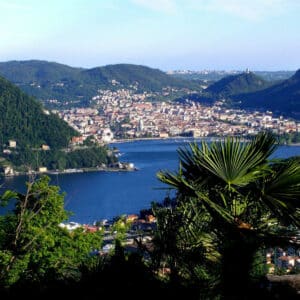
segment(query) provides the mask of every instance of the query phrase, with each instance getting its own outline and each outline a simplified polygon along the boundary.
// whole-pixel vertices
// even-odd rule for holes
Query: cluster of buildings
[[[156,228],[156,218],[151,214],[146,215],[142,218],[136,214],[129,214],[124,219],[124,225],[129,222],[130,226],[128,228],[124,241],[124,246],[126,251],[136,251],[138,246],[135,241],[138,237],[144,245],[151,247],[151,243],[153,236],[153,232]],[[278,273],[278,269],[282,273],[289,273],[293,271],[300,270],[300,248],[296,247],[289,247],[285,249],[278,247],[276,248],[269,248],[266,252],[266,266],[267,264],[269,274],[274,274]],[[114,249],[114,240],[116,236],[116,232],[114,232],[113,225],[114,224],[113,220],[107,220],[106,219],[96,222],[92,225],[88,224],[81,224],[76,222],[62,223],[59,226],[66,229],[70,232],[78,228],[82,228],[86,232],[94,232],[101,231],[104,235],[102,248],[94,253],[92,254],[102,255],[108,253]]]
[[[197,70],[199,71],[191,70],[170,70],[166,72],[167,74],[172,75],[195,75],[193,74],[201,75],[205,75],[216,74],[224,76],[232,75],[241,73],[241,71],[239,70],[232,70],[228,71],[224,70],[209,70],[203,69],[205,70]]]
[[[11,164],[5,161],[5,156],[11,155],[12,151],[13,151],[17,149],[17,141],[15,140],[9,140],[7,144],[8,145],[4,145],[4,149],[2,151],[3,156],[4,154],[4,158],[0,158],[1,165],[0,168],[0,174],[1,174],[7,177],[21,174],[21,173],[14,170]],[[39,167],[37,171],[32,170],[27,173],[29,174],[44,173],[48,171],[46,167]],[[39,148],[32,149],[32,150],[39,151],[46,151],[50,150],[50,146],[46,144],[41,144]]]
[[[292,271],[293,269],[300,270],[300,249],[298,248],[289,247],[285,249],[279,247],[277,248],[273,248],[268,250],[266,254],[266,261],[268,268],[270,274],[275,273],[278,269],[283,271],[284,273],[288,273]]]
[[[93,99],[93,108],[76,108],[59,112],[61,117],[82,134],[80,139],[84,139],[88,136],[92,135],[100,142],[106,143],[111,141],[115,138],[129,138],[152,137],[164,138],[181,135],[197,137],[212,136],[241,135],[256,135],[259,131],[268,129],[277,134],[300,132],[300,124],[295,121],[281,117],[274,117],[271,112],[251,112],[235,109],[227,109],[224,105],[224,101],[218,101],[214,105],[208,106],[188,100],[183,102],[161,101],[152,101],[154,94],[149,92],[138,93],[135,89],[118,89],[116,90],[99,90],[98,94]],[[167,89],[162,92],[160,96],[168,98],[169,94],[177,91],[171,89]]]
[[[130,225],[125,235],[124,244],[125,251],[133,252],[138,250],[138,246],[135,240],[138,238],[140,241],[146,244],[151,243],[153,236],[153,232],[156,228],[156,218],[152,214],[146,215],[143,218],[135,214],[130,214],[125,217],[123,221],[125,228],[125,223]],[[99,231],[103,232],[103,244],[101,249],[96,250],[91,254],[96,255],[102,255],[108,253],[114,249],[114,241],[116,237],[117,233],[114,229],[114,224],[113,220],[108,220],[104,219],[92,225],[88,224],[82,224],[75,222],[64,223],[60,223],[59,226],[66,229],[70,232],[79,228],[82,228],[85,232],[89,232],[93,233]]]
[[[90,108],[77,108],[75,109],[66,110],[58,112],[58,113],[64,120],[76,130],[82,134],[78,137],[73,137],[71,143],[74,144],[80,144],[89,136],[93,136],[100,142],[107,143],[111,142],[114,138],[113,132],[111,130],[109,125],[103,117],[99,113],[98,109]]]

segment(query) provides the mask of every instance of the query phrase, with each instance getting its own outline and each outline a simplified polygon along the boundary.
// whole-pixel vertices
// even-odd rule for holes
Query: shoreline
[[[163,138],[158,138],[160,137],[154,138],[156,137],[152,137],[150,138],[142,138],[126,139],[122,139],[114,140],[108,143],[109,145],[112,144],[123,143],[139,141],[150,140],[148,141],[153,140],[160,140],[175,139],[175,137]]]
[[[108,143],[108,145],[114,144],[132,142],[141,141],[145,141],[162,140],[160,141],[167,140],[179,140],[177,139],[184,140],[189,139],[193,140],[198,139],[196,140],[205,139],[214,139],[219,137],[187,137],[177,136],[175,137],[167,137],[163,138],[159,137],[139,138],[129,139],[122,139],[114,140]]]
[[[74,169],[56,170],[49,170],[41,172],[37,171],[32,171],[28,172],[22,171],[18,172],[16,170],[14,174],[0,174],[0,177],[6,178],[10,178],[20,176],[25,176],[46,174],[51,175],[72,174],[76,173],[97,172],[129,172],[139,170],[135,167],[129,167],[129,163],[119,162],[122,164],[124,164],[123,167],[90,167]],[[167,137],[163,138],[159,137],[139,138],[129,139],[120,139],[107,143],[107,145],[117,144],[124,143],[129,143],[141,141],[150,141],[181,140],[183,141],[188,140],[191,140],[186,142],[192,142],[196,140],[206,140],[217,141],[223,140],[227,137],[187,137],[177,136],[175,137]],[[278,146],[300,147],[300,143],[292,143],[290,144],[278,143]]]
[[[187,139],[196,140],[207,140],[209,139],[214,141],[215,140],[224,140],[227,136],[220,137],[216,136],[206,137],[189,137],[177,136],[175,137],[167,137],[163,138],[159,137],[139,138],[127,139],[120,139],[114,140],[106,144],[109,144],[107,145],[122,143],[134,142],[139,141],[143,141],[162,140],[174,140],[178,139],[183,140]],[[298,143],[289,143],[291,144],[278,143],[279,146],[300,146],[300,142]]]
[[[93,167],[89,168],[68,169],[60,171],[56,170],[51,170],[43,172],[36,171],[26,172],[16,172],[15,174],[7,175],[1,175],[5,178],[11,178],[19,176],[44,175],[42,174],[49,175],[61,175],[78,173],[99,172],[130,172],[137,171],[139,170],[135,167],[131,168],[123,168],[109,167],[105,168],[101,167],[97,168],[98,167]]]

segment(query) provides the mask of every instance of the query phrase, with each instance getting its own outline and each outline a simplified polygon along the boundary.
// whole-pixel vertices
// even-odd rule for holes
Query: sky
[[[38,59],[58,62],[72,66],[88,68],[110,64],[123,63],[141,64],[166,71],[171,70],[243,70],[247,68],[251,70],[295,70],[300,68],[300,0],[0,0],[0,61]]]

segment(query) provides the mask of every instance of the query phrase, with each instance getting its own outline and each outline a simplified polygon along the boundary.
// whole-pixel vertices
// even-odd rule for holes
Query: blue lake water
[[[139,141],[124,143],[118,143],[111,146],[116,146],[120,151],[121,155],[120,160],[134,163],[139,170],[134,172],[97,172],[56,175],[51,175],[51,183],[55,185],[59,185],[62,191],[66,192],[65,202],[66,209],[75,213],[69,220],[85,223],[93,223],[94,221],[106,218],[111,218],[117,215],[133,213],[138,213],[140,209],[149,208],[152,201],[162,201],[166,194],[165,186],[156,179],[156,173],[160,170],[169,170],[176,171],[178,167],[178,158],[176,150],[180,147],[188,143],[184,140],[169,139],[171,140],[157,140]],[[2,183],[1,191],[8,189],[14,189],[24,193],[25,190],[25,181],[29,179],[25,176],[4,179]],[[283,158],[300,155],[300,146],[280,146],[275,153],[274,157]]]

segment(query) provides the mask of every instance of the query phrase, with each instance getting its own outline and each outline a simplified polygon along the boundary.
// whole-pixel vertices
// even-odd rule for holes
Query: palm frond
[[[295,160],[291,160],[289,161],[285,161],[271,165],[273,171],[272,176],[269,176],[265,179],[262,197],[262,201],[270,208],[275,216],[280,216],[280,220],[281,219],[289,223],[290,222],[299,226],[300,224],[300,219],[298,213],[297,213],[300,208],[300,166],[299,161]]]
[[[228,186],[244,186],[262,176],[261,172],[259,172],[259,167],[267,162],[267,159],[271,153],[275,150],[275,146],[271,143],[274,138],[269,134],[261,134],[255,138],[251,143],[244,143],[239,140],[241,139],[228,137],[224,142],[213,143],[210,147],[205,143],[203,141],[200,153],[201,157],[198,162],[203,168],[207,169],[210,173],[224,181]]]

